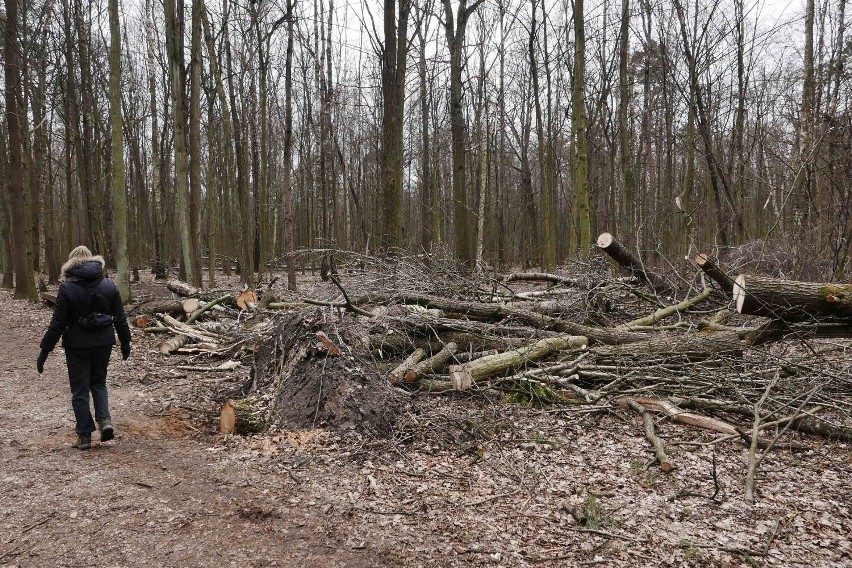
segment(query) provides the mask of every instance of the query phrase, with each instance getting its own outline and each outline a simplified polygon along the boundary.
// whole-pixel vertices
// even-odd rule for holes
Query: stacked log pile
[[[225,360],[228,372],[251,369],[245,402],[228,401],[227,413],[248,412],[251,432],[266,426],[348,428],[386,435],[414,396],[498,393],[510,401],[533,405],[556,404],[592,412],[636,412],[662,469],[673,468],[653,427],[662,416],[723,435],[754,441],[755,447],[772,447],[771,434],[792,430],[852,442],[852,373],[847,362],[852,336],[852,285],[794,282],[753,275],[729,275],[706,253],[694,257],[694,274],[657,274],[607,232],[598,239],[600,253],[609,253],[616,264],[601,266],[600,258],[572,274],[518,273],[499,278],[483,273],[463,275],[450,263],[414,258],[378,259],[340,252],[332,285],[299,297],[267,283],[250,302],[236,292],[192,290],[176,283],[168,287],[180,296],[155,315],[146,332],[169,334],[158,347],[163,354],[200,353],[215,361],[200,368],[214,370]],[[175,307],[188,297],[198,298],[192,309]],[[238,431],[239,418],[226,419],[228,431]]]

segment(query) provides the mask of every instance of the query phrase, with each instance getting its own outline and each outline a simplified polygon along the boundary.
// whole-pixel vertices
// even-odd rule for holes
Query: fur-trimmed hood
[[[98,255],[87,257],[74,257],[65,262],[61,268],[61,273],[64,280],[93,280],[104,276],[105,261],[103,257]]]

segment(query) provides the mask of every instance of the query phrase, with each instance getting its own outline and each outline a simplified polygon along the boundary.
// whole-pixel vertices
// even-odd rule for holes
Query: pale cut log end
[[[462,365],[454,365],[449,368],[449,375],[454,390],[464,390],[470,387],[473,382],[470,372]]]
[[[605,232],[600,235],[597,239],[597,246],[600,248],[605,249],[612,245],[615,239],[611,233]]]
[[[741,274],[736,277],[733,293],[733,296],[738,314],[739,313],[743,313],[743,309],[746,299],[746,274]]]
[[[221,409],[219,423],[219,431],[221,434],[230,435],[235,434],[236,430],[236,413],[234,403],[230,400],[226,400]]]
[[[709,255],[702,253],[697,253],[693,259],[696,265],[702,268],[707,265],[710,261]]]

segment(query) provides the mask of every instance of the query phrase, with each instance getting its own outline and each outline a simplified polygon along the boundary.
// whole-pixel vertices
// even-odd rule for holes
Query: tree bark
[[[852,284],[816,283],[781,280],[761,276],[740,274],[736,279],[733,295],[739,313],[781,319],[788,322],[812,320],[822,317],[833,317],[848,318],[852,317]]]

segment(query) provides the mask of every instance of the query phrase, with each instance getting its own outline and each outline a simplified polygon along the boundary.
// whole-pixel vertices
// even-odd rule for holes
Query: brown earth
[[[127,363],[115,356],[110,370],[111,407],[118,438],[84,453],[72,448],[73,422],[62,350],[52,353],[41,377],[34,371],[39,342],[51,310],[12,299],[8,290],[0,293],[0,566],[575,566],[595,564],[605,566],[852,566],[852,453],[849,446],[797,435],[789,438],[812,449],[794,453],[782,447],[765,459],[758,478],[759,499],[752,506],[742,499],[747,451],[737,440],[715,445],[715,459],[720,491],[715,501],[701,496],[676,497],[683,489],[708,494],[714,491],[711,473],[714,452],[710,434],[661,420],[659,425],[676,469],[665,475],[653,464],[638,418],[615,410],[591,413],[573,408],[534,409],[469,395],[416,396],[388,440],[316,430],[284,430],[246,438],[218,436],[209,419],[223,389],[238,390],[247,373],[224,376],[176,370],[176,365],[207,364],[187,357],[162,358],[154,352],[153,341],[134,330],[134,353]]]

